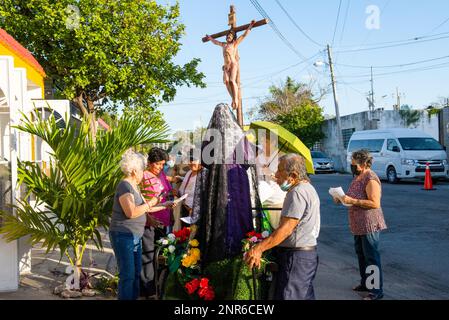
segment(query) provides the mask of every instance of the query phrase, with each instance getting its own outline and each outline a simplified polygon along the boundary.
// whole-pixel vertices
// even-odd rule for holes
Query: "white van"
[[[359,131],[353,134],[348,145],[347,158],[348,171],[350,172],[351,158],[353,152],[363,149],[369,150],[374,158],[372,170],[382,179],[386,179],[391,183],[397,183],[400,179],[415,178],[424,178],[425,174],[426,164],[429,163],[433,179],[449,178],[449,169],[446,151],[436,140],[426,133],[413,129],[385,129],[381,130]]]

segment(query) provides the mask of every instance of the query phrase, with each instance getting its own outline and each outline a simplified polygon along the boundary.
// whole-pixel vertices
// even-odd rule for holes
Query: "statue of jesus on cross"
[[[216,45],[221,46],[223,50],[224,63],[223,68],[223,81],[232,99],[232,108],[237,111],[237,116],[238,122],[241,127],[243,126],[242,103],[242,98],[240,82],[240,71],[238,46],[249,33],[252,28],[263,25],[267,23],[266,19],[257,22],[253,19],[250,24],[238,27],[235,26],[236,20],[234,6],[231,6],[228,25],[232,27],[228,30],[211,36],[207,35],[203,38],[203,42],[210,41]],[[226,42],[217,41],[216,38],[226,35]],[[237,32],[245,30],[245,32],[239,37],[237,37]]]

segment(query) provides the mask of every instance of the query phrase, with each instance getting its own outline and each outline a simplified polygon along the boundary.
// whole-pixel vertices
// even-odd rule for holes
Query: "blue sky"
[[[412,1],[408,0],[342,0],[337,27],[335,29],[340,0],[318,0],[314,1],[278,0],[295,22],[314,42],[306,38],[289,19],[275,0],[258,0],[259,4],[270,17],[282,35],[297,52],[292,51],[268,25],[253,29],[251,33],[239,47],[244,114],[256,106],[266,96],[269,86],[281,83],[288,75],[299,81],[313,84],[315,90],[330,88],[330,75],[328,66],[316,67],[312,64],[318,60],[327,61],[324,45],[333,43],[333,48],[341,116],[368,110],[367,94],[370,90],[370,66],[374,66],[374,86],[376,106],[391,109],[396,100],[394,96],[397,86],[401,95],[401,102],[419,108],[426,107],[440,97],[449,97],[448,79],[449,67],[449,46],[449,0]],[[194,58],[201,58],[200,70],[206,74],[207,89],[181,87],[174,101],[160,107],[172,130],[188,130],[200,125],[207,126],[215,105],[221,102],[231,103],[222,81],[221,67],[223,63],[221,48],[208,43],[202,43],[201,39],[206,33],[211,34],[227,29],[227,15],[231,4],[236,6],[238,25],[249,23],[252,19],[259,20],[263,18],[249,0],[180,0],[181,10],[181,21],[186,25],[186,33],[182,40],[182,48],[175,61],[184,63]],[[365,24],[370,15],[366,11],[372,4],[380,9],[379,29],[368,29]],[[335,115],[333,96],[330,92],[320,104],[328,115]],[[415,64],[411,63],[432,59],[436,60]],[[426,36],[407,42],[396,42]],[[304,62],[302,57],[313,58]],[[245,122],[249,122],[249,118],[245,114]]]

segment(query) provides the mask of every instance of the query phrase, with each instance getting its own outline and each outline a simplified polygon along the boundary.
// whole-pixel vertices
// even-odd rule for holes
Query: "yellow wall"
[[[19,68],[25,68],[27,72],[27,79],[31,81],[36,85],[40,87],[42,92],[42,99],[44,96],[44,78],[39,71],[38,71],[31,65],[20,57],[13,51],[1,43],[0,44],[0,55],[12,56],[14,60],[14,67]]]

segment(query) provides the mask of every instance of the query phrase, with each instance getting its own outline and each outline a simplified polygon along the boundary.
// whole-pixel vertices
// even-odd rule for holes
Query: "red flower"
[[[185,287],[188,292],[189,295],[192,295],[198,288],[200,284],[200,280],[197,278],[196,278],[186,284]]]
[[[209,285],[209,279],[207,278],[202,278],[200,282],[200,287],[203,288],[207,288]]]
[[[257,237],[255,238],[262,239],[262,234],[260,233],[255,232],[257,231],[252,231],[248,233],[247,232],[247,237],[250,238]]]
[[[199,289],[198,292],[198,294],[200,298],[204,298],[204,300],[212,300],[215,298],[215,294],[213,288],[209,286],[208,287],[204,287]]]
[[[190,228],[185,227],[178,231],[175,231],[174,233],[175,237],[181,242],[185,242],[190,236]]]
[[[215,294],[213,290],[209,287],[211,289],[207,291],[204,297],[204,300],[209,300],[209,301],[214,299],[215,298]]]
[[[248,233],[247,232],[247,236],[248,238],[252,238],[252,237],[256,236],[256,232],[254,230],[252,231]]]

